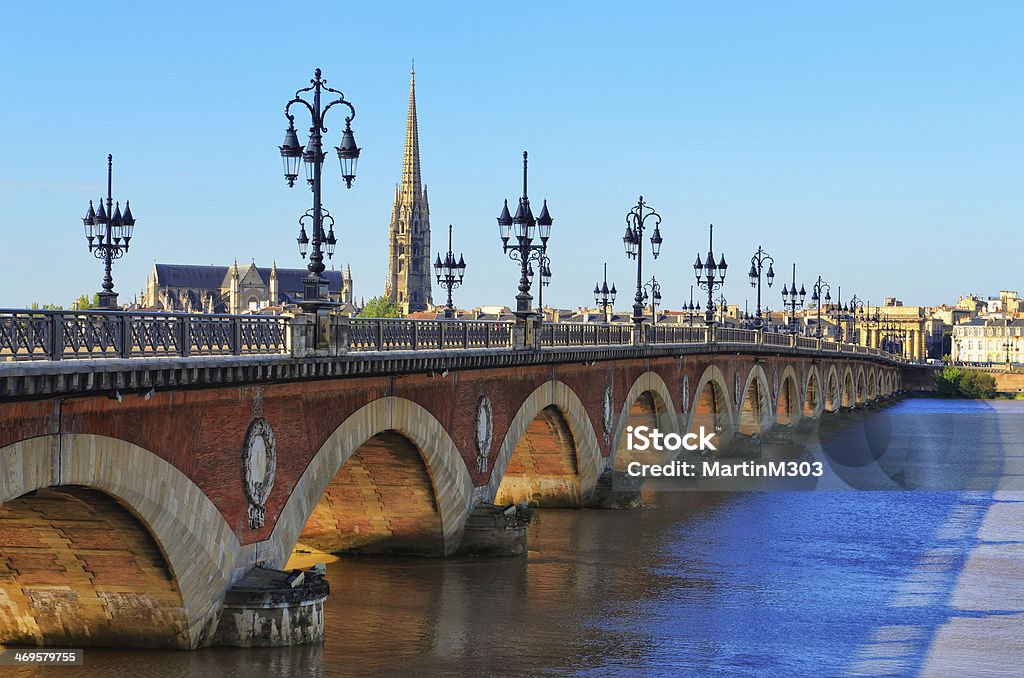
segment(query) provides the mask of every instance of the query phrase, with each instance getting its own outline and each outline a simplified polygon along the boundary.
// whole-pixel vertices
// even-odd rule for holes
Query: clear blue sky
[[[795,259],[800,283],[820,274],[835,287],[874,301],[892,294],[909,303],[951,303],[959,294],[1024,288],[1022,208],[1024,5],[1018,2],[809,2],[568,3],[313,3],[315,18],[304,7],[250,3],[15,3],[5,9],[0,75],[6,103],[0,111],[1,306],[21,306],[33,301],[69,304],[79,293],[98,290],[102,266],[87,253],[80,220],[89,201],[105,191],[105,154],[114,153],[114,198],[131,201],[138,223],[131,253],[114,267],[123,302],[142,288],[153,261],[223,265],[234,259],[300,267],[295,245],[296,220],[310,204],[309,191],[284,186],[277,147],[284,133],[283,105],[317,68],[357,106],[356,135],[363,152],[354,189],[344,190],[334,157],[326,167],[325,204],[340,221],[339,263],[351,262],[358,297],[381,293],[386,275],[386,240],[394,187],[400,176],[410,61],[415,57],[423,175],[429,189],[435,252],[450,222],[468,264],[465,288],[455,293],[459,305],[513,304],[518,272],[501,252],[495,220],[503,200],[519,195],[521,150],[531,153],[531,199],[547,198],[555,221],[550,248],[554,280],[544,299],[565,308],[587,303],[604,260],[620,291],[620,308],[629,307],[635,270],[621,250],[624,215],[641,193],[663,215],[664,251],[652,266],[670,308],[688,297],[695,252],[705,249],[708,222],[733,268],[724,292],[731,303],[753,297],[745,276],[753,250],[762,243],[785,272]],[[342,126],[330,121],[332,146]],[[767,296],[779,307],[778,284]]]

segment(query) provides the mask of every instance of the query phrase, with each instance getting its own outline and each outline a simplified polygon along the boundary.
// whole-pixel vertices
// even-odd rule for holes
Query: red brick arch
[[[407,550],[443,555],[452,554],[459,546],[466,519],[473,503],[473,485],[465,461],[441,423],[427,410],[411,400],[390,396],[373,400],[351,414],[328,436],[290,492],[269,540],[262,551],[271,566],[283,567],[299,542],[304,529],[313,520],[310,533],[322,546],[374,550]],[[399,518],[403,507],[415,507],[415,518],[405,525]],[[329,538],[330,523],[349,532]],[[356,525],[367,527],[375,522],[380,529],[366,538],[366,530]],[[360,497],[359,509],[344,506],[352,497]],[[356,462],[346,470],[349,461]]]
[[[0,581],[4,582],[0,599],[0,643],[29,644],[70,647],[99,646],[189,648],[188,622],[179,588],[164,555],[149,529],[112,495],[78,485],[36,490],[0,506]]]

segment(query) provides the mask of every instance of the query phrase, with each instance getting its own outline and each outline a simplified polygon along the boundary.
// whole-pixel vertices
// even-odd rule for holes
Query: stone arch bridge
[[[263,340],[234,321],[218,352],[195,333],[203,318],[181,316],[190,340],[162,353],[134,326],[153,321],[125,316],[106,345],[66,331],[73,319],[46,319],[54,330],[36,343],[7,341],[0,371],[0,642],[64,645],[132,645],[189,648],[221,643],[299,642],[273,619],[271,637],[245,639],[240,627],[253,622],[231,598],[256,568],[283,569],[293,552],[390,552],[443,556],[460,551],[468,517],[476,506],[526,501],[537,506],[580,507],[592,501],[600,475],[625,464],[625,427],[647,422],[667,433],[714,429],[720,443],[892,396],[918,380],[917,368],[874,350],[758,331],[657,328],[639,342],[625,329],[548,326],[530,348],[514,347],[514,329],[455,322],[353,321],[318,327],[315,319],[261,320],[286,323],[277,339]]]

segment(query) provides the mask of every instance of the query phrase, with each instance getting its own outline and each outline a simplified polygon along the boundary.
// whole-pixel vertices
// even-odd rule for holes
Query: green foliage
[[[996,393],[996,386],[994,377],[990,374],[984,372],[972,371],[965,371],[960,381],[960,390],[965,397],[979,399],[990,399],[995,397]]]
[[[90,299],[89,295],[85,294],[80,295],[73,304],[72,309],[77,310],[81,310],[94,309],[99,307],[99,296],[97,292]]]
[[[44,304],[40,305],[39,302],[32,302],[29,306],[30,309],[37,310],[63,310],[64,306],[53,304]]]
[[[358,314],[358,317],[375,318],[394,318],[402,316],[399,306],[393,303],[389,302],[382,296],[375,296],[367,302]]]
[[[963,371],[958,367],[947,366],[935,373],[935,384],[937,394],[944,397],[960,397],[960,392],[959,385],[963,375]]]
[[[990,399],[995,397],[996,392],[995,379],[991,374],[973,370],[967,370],[956,367],[948,366],[935,374],[935,381],[937,394],[946,397],[958,397],[978,399]]]

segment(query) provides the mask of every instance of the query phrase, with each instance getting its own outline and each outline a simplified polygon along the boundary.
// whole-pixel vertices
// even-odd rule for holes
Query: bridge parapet
[[[466,350],[476,349],[549,348],[584,346],[626,346],[640,344],[728,344],[761,345],[880,356],[902,362],[901,358],[872,348],[810,337],[740,328],[672,325],[643,325],[639,337],[633,324],[567,323],[530,323],[527,335],[536,339],[516,346],[515,323],[505,321],[348,318],[331,314],[303,314],[274,316],[131,312],[125,311],[26,310],[0,310],[0,361],[52,361],[78,359],[236,356],[250,355],[335,356],[353,352]]]

